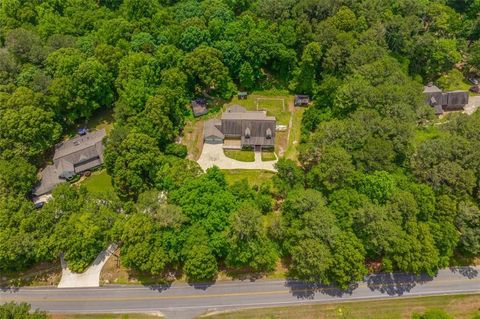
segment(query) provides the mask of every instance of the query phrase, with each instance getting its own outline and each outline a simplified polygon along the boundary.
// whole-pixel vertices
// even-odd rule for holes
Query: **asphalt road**
[[[14,301],[31,303],[33,308],[38,308],[56,313],[123,313],[156,312],[164,314],[168,318],[191,318],[207,312],[254,307],[269,307],[308,303],[332,302],[399,297],[470,293],[480,293],[480,267],[461,268],[441,270],[435,278],[402,274],[386,274],[370,276],[349,291],[341,291],[335,288],[307,284],[295,281],[271,280],[222,282],[212,285],[201,284],[197,285],[177,284],[169,286],[110,286],[94,288],[0,288],[0,302]]]

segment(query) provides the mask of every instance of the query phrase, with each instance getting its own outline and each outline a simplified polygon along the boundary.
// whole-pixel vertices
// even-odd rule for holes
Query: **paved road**
[[[65,288],[3,288],[0,292],[0,302],[23,301],[31,303],[33,307],[59,313],[152,312],[162,313],[169,318],[190,318],[207,312],[252,307],[284,306],[293,304],[346,301],[365,299],[377,299],[397,297],[468,293],[480,293],[480,267],[441,270],[435,278],[402,274],[375,275],[369,277],[350,291],[340,291],[331,287],[314,286],[294,281],[264,280],[253,282],[245,282],[237,281],[225,283],[218,283],[212,286],[204,285],[191,286],[186,284],[177,284],[170,286],[147,287],[141,286],[112,286],[97,288],[79,288],[75,289]]]

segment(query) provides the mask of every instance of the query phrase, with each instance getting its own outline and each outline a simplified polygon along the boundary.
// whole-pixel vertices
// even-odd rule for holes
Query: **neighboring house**
[[[54,164],[48,166],[40,173],[41,177],[40,183],[34,190],[34,196],[40,196],[49,193],[55,186],[70,179],[74,176],[83,172],[90,170],[103,164],[103,156],[104,148],[102,141],[106,134],[105,128],[76,137],[70,140],[59,143],[55,147],[55,152],[53,160]]]
[[[196,99],[191,102],[191,106],[193,114],[195,117],[199,117],[200,116],[208,113],[208,110],[206,106],[206,100],[201,98],[197,98],[199,99]]]
[[[297,106],[305,106],[309,105],[310,101],[310,97],[307,95],[295,95],[294,98],[294,105]]]
[[[424,94],[426,103],[430,105],[434,108],[437,115],[440,115],[447,111],[463,110],[465,106],[469,101],[469,95],[467,91],[456,91],[444,92],[439,88],[431,83],[424,87]]]
[[[267,116],[265,111],[248,111],[244,108],[238,105],[230,106],[222,115],[221,120],[210,120],[205,123],[204,138],[205,143],[214,144],[218,144],[223,143],[225,139],[239,139],[242,148],[249,147],[274,148],[276,121],[275,117]]]

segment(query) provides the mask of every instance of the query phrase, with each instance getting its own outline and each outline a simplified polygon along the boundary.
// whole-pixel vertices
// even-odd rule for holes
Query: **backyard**
[[[105,194],[114,193],[111,178],[107,173],[105,169],[100,171],[93,172],[91,176],[85,178],[81,183],[81,185],[85,186],[90,193],[97,194]]]

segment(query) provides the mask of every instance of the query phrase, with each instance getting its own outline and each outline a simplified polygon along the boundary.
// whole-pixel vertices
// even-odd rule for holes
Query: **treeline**
[[[158,1],[142,0],[109,1],[76,0],[60,1],[4,0],[0,7],[0,270],[16,271],[40,261],[53,260],[62,251],[73,270],[82,271],[111,240],[120,243],[122,264],[153,275],[179,271],[194,281],[214,279],[220,268],[266,273],[274,269],[280,257],[288,264],[291,277],[340,285],[343,289],[366,274],[372,264],[376,270],[435,273],[438,268],[448,266],[455,255],[471,257],[480,254],[479,167],[479,115],[453,117],[450,122],[436,126],[437,135],[424,137],[422,127],[434,119],[432,111],[423,101],[422,84],[437,79],[446,84],[452,76],[476,75],[480,67],[480,9],[475,1],[415,1],[327,0],[323,1],[257,0]],[[246,181],[228,185],[222,172],[215,168],[203,174],[197,164],[186,159],[186,148],[174,142],[190,114],[187,103],[195,96],[212,96],[227,99],[238,90],[267,89],[273,87],[287,88],[293,92],[310,94],[315,102],[303,115],[299,163],[283,160],[278,163],[278,173],[272,182],[252,188]],[[27,199],[39,169],[48,158],[53,146],[75,126],[89,120],[96,112],[113,108],[116,125],[106,140],[105,163],[116,193],[103,197],[61,184],[53,193],[53,200],[37,211]]]

